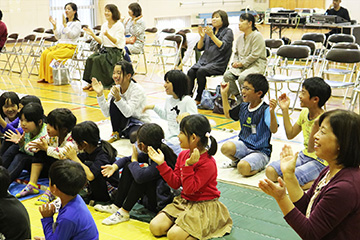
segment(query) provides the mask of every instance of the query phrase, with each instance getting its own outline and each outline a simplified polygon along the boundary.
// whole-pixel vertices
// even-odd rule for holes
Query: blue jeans
[[[30,169],[33,157],[24,153],[19,151],[19,147],[16,143],[6,150],[2,157],[3,161],[3,165],[8,171],[9,172],[11,181],[14,181],[21,173],[23,169]]]

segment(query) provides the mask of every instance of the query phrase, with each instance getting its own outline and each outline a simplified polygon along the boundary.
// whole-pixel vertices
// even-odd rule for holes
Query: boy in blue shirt
[[[302,130],[304,141],[304,149],[300,151],[296,162],[295,174],[300,185],[304,190],[310,188],[313,182],[318,176],[321,171],[327,164],[325,161],[317,157],[313,149],[313,135],[317,132],[319,127],[317,123],[318,118],[324,111],[322,108],[331,95],[331,88],[322,78],[316,77],[305,79],[302,86],[302,90],[299,96],[301,108],[303,108],[297,121],[292,125],[290,121],[289,111],[290,101],[289,97],[284,94],[280,95],[278,102],[283,114],[283,119],[286,135],[288,139],[292,139],[298,135]],[[266,176],[275,183],[280,175],[282,178],[282,172],[280,166],[280,160],[270,163],[266,170]]]
[[[78,194],[87,181],[85,172],[79,163],[74,162],[70,160],[62,160],[60,161],[55,161],[50,168],[49,174],[50,184],[50,191],[61,200],[61,207],[56,221],[54,224],[53,217],[55,210],[55,205],[50,203],[42,205],[39,210],[43,218],[41,219],[46,240],[95,240],[99,239],[99,236],[97,228],[93,218],[85,203]]]
[[[262,99],[269,89],[269,85],[267,79],[261,74],[249,74],[245,79],[242,88],[243,103],[232,109],[231,110],[227,100],[228,96],[229,84],[223,83],[221,87],[221,92],[224,111],[225,116],[236,121],[239,120],[241,129],[239,135],[239,140],[233,140],[225,142],[221,148],[221,152],[226,156],[232,160],[232,165],[237,166],[238,172],[244,176],[251,176],[264,169],[270,159],[272,148],[270,141],[272,133],[277,133],[278,125],[274,110],[276,106],[276,100],[270,100],[270,106],[263,101]]]

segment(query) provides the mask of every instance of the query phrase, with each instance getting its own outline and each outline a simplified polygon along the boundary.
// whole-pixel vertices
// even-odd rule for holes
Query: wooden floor
[[[42,101],[44,108],[46,114],[55,108],[60,107],[70,108],[76,116],[79,123],[88,119],[97,122],[105,119],[98,106],[95,93],[81,90],[84,85],[79,81],[72,81],[70,85],[59,86],[55,86],[51,84],[37,83],[38,77],[33,75],[29,78],[24,76],[20,77],[18,73],[10,73],[6,72],[0,76],[0,91],[13,91],[21,94],[29,94],[38,96]],[[163,86],[164,82],[163,77],[163,73],[159,72],[161,68],[156,68],[154,76],[150,76],[154,64],[148,64],[149,72],[147,75],[135,75],[134,79],[146,89],[147,97],[147,104],[163,103],[166,96]],[[230,120],[219,114],[214,114],[208,110],[199,110],[199,112],[207,116],[210,120],[214,129],[230,129],[239,130],[239,124]],[[113,235],[102,239],[151,239],[147,226],[141,223],[134,223],[132,228],[131,225],[127,231],[140,231],[140,235],[134,238],[134,234],[129,237],[121,236],[121,231],[116,230],[117,235],[113,231],[118,228],[110,228]],[[33,228],[33,234],[38,235],[42,235],[42,228],[39,222],[40,216],[36,207],[32,207],[34,200],[28,200],[25,204],[32,216]],[[304,32],[308,32],[311,30],[295,29],[287,29],[284,34],[293,40],[299,39]],[[343,105],[340,98],[331,98],[326,106],[328,110],[336,108],[347,108],[347,105]],[[258,27],[264,38],[269,38],[269,27],[265,24]],[[207,87],[213,87],[220,83],[218,80],[210,80]],[[97,212],[96,221],[100,223],[104,216]],[[293,120],[298,118],[299,110],[292,115]],[[282,121],[279,119],[280,128],[283,128]],[[273,89],[270,95],[274,96]],[[4,56],[0,56],[0,59],[4,59]],[[4,66],[0,63],[0,69]],[[105,94],[107,97],[107,90]]]

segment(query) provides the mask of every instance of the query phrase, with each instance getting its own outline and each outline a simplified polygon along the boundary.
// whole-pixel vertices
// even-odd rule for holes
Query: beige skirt
[[[192,236],[198,239],[208,239],[212,238],[221,237],[225,235],[226,233],[230,233],[232,228],[232,220],[230,216],[229,212],[225,205],[223,204],[217,199],[196,202],[185,200],[180,196],[174,197],[173,203],[167,205],[162,211],[166,213],[170,217],[175,219],[175,223],[181,228]]]

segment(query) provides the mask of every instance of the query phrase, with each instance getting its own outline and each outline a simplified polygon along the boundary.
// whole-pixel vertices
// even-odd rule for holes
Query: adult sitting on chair
[[[217,10],[212,15],[212,27],[208,26],[204,27],[199,26],[198,30],[200,37],[200,39],[197,45],[198,50],[204,51],[198,62],[191,67],[187,74],[190,81],[190,90],[193,90],[195,78],[197,81],[198,85],[197,94],[195,100],[198,105],[201,100],[202,93],[205,88],[206,82],[206,76],[218,75],[222,75],[225,71],[232,52],[233,32],[228,26],[229,24],[227,12],[221,10]]]
[[[350,17],[347,9],[340,6],[341,0],[333,0],[331,5],[329,7],[325,13],[325,15],[336,15],[345,19],[350,22]],[[325,34],[326,36],[325,47],[328,39],[330,35],[337,33],[341,33],[341,28],[336,28]],[[329,46],[328,48],[330,48]]]
[[[120,17],[120,13],[116,5],[112,4],[107,4],[105,7],[105,17],[107,21],[101,26],[101,31],[99,36],[96,36],[92,30],[88,28],[84,28],[84,31],[96,40],[98,43],[103,45],[99,52],[100,53],[95,53],[87,58],[83,76],[83,80],[89,83],[83,90],[88,90],[93,91],[91,84],[91,79],[94,78],[101,80],[103,87],[110,87],[113,83],[112,76],[114,67],[116,63],[120,61],[124,58],[124,54],[123,50],[125,46],[125,42],[124,27],[121,21],[119,21]]]
[[[125,28],[126,42],[125,50],[128,55],[134,54],[138,54],[142,52],[143,52],[144,45],[145,39],[145,23],[143,19],[141,6],[138,3],[134,2],[136,3],[131,3],[128,7],[128,12],[131,18],[128,19],[124,24]]]
[[[265,71],[267,61],[266,58],[266,51],[265,42],[261,34],[255,26],[255,19],[253,15],[248,13],[244,13],[240,15],[239,29],[242,33],[241,34],[236,41],[234,60],[229,70],[225,72],[224,77],[224,81],[229,83],[229,95],[233,95],[237,97],[237,101],[242,101],[241,95],[235,81],[238,80],[241,85],[248,74],[254,73],[258,73],[263,74]]]
[[[76,48],[77,41],[80,36],[81,32],[81,24],[78,18],[77,9],[77,5],[73,3],[69,3],[65,5],[65,14],[63,17],[62,26],[57,26],[56,19],[54,19],[50,16],[49,20],[53,26],[55,37],[59,40],[57,45],[51,47],[42,52],[40,59],[39,77],[40,79],[37,83],[53,83],[52,67],[50,67],[50,63],[55,59],[59,61],[70,59],[73,55]]]

